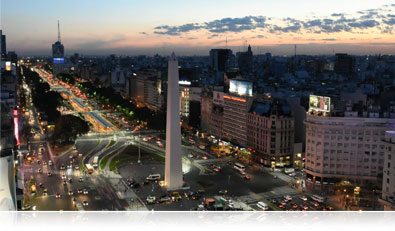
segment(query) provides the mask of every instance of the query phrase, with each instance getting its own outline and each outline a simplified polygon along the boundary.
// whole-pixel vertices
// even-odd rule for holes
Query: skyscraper
[[[64,53],[64,47],[62,43],[61,42],[60,32],[59,21],[58,22],[58,41],[57,41],[53,44],[52,45],[53,66],[53,75],[55,76],[63,72],[67,72],[67,65],[65,64]]]
[[[1,61],[5,61],[7,56],[6,55],[6,36],[2,34],[2,30],[0,30],[0,34],[1,46]]]
[[[165,185],[168,190],[173,190],[180,189],[183,183],[182,170],[181,147],[180,111],[179,80],[178,62],[174,53],[173,52],[168,62],[168,83],[167,108],[166,131],[166,147],[165,170]]]

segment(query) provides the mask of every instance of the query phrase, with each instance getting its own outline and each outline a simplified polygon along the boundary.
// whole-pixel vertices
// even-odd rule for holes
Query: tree
[[[54,140],[61,140],[61,142],[67,142],[72,141],[76,139],[77,135],[80,135],[85,134],[89,132],[89,126],[88,122],[87,122],[79,117],[78,117],[71,115],[64,115],[59,117],[56,121],[55,126],[53,137]]]

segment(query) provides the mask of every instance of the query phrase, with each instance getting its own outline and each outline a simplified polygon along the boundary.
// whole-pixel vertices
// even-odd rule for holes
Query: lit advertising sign
[[[53,58],[53,63],[56,64],[64,64],[64,58]]]
[[[320,111],[329,112],[330,110],[330,97],[318,96],[314,95],[310,95],[309,104],[309,109]]]
[[[6,61],[5,64],[5,70],[7,71],[11,71],[12,70],[11,66],[11,62],[10,61]]]
[[[235,93],[242,96],[248,95],[246,96],[252,96],[252,82],[243,81],[237,80],[230,80],[229,92],[231,93]]]

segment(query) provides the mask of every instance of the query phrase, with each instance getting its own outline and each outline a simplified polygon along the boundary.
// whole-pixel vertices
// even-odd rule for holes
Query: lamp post
[[[139,139],[138,137],[139,151],[138,152],[139,156],[138,154],[138,159],[137,163],[140,164],[141,164],[140,157],[141,157],[140,148],[140,134],[138,135]]]

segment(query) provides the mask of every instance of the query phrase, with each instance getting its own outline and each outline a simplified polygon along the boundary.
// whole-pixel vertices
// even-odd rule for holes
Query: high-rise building
[[[211,68],[215,71],[224,72],[229,68],[229,63],[232,55],[232,51],[229,49],[211,49],[210,52],[210,64]]]
[[[380,184],[384,161],[384,144],[379,141],[384,138],[385,131],[395,127],[395,119],[381,116],[389,113],[377,111],[370,111],[375,107],[371,106],[367,107],[367,111],[353,111],[359,105],[349,106],[343,108],[336,106],[336,101],[341,99],[327,97],[310,95],[309,110],[305,121],[306,131],[306,157],[305,168],[307,180],[312,181],[318,184],[323,183],[335,183],[341,180],[346,180],[358,183],[365,183],[369,182],[377,186],[381,186]]]
[[[223,98],[223,118],[222,137],[227,139],[230,141],[243,146],[247,146],[247,115],[252,103],[254,98],[252,92],[252,83],[246,81],[230,80],[229,93],[224,93]]]
[[[161,110],[164,102],[163,95],[162,83],[161,78],[161,72],[154,70],[140,70],[130,75],[129,80],[129,89],[128,93],[129,97],[133,99],[140,104],[144,104],[149,108],[153,110]]]
[[[180,110],[179,101],[180,98],[179,93],[179,77],[178,62],[174,53],[173,53],[170,58],[168,62],[168,83],[167,106],[166,129],[166,146],[165,169],[165,187],[169,190],[174,190],[182,188],[183,182],[182,164],[181,153],[181,138],[180,115],[179,108]]]
[[[56,76],[61,73],[66,72],[67,74],[68,70],[66,62],[65,64],[64,51],[64,47],[62,43],[61,42],[60,32],[59,21],[58,22],[58,39],[53,45],[52,43],[52,48],[53,68],[53,75]]]
[[[294,137],[294,119],[292,116],[290,107],[284,100],[274,99],[270,99],[262,102],[256,101],[253,104],[248,114],[247,125],[248,129],[247,136],[247,145],[257,151],[258,161],[265,165],[273,168],[278,167],[291,166],[292,164]]]
[[[0,30],[0,38],[1,42],[0,40],[1,46],[1,61],[5,61],[7,59],[6,46],[6,35],[4,35],[2,34],[2,30]]]
[[[347,54],[342,53],[338,53],[337,55],[336,53],[336,63],[335,61],[334,69],[336,73],[344,76],[345,77],[352,77],[354,70],[355,61],[354,57]]]
[[[382,195],[380,201],[384,206],[385,211],[395,211],[395,131],[386,131],[385,136],[383,140],[385,152],[384,153],[383,181],[382,190]]]

